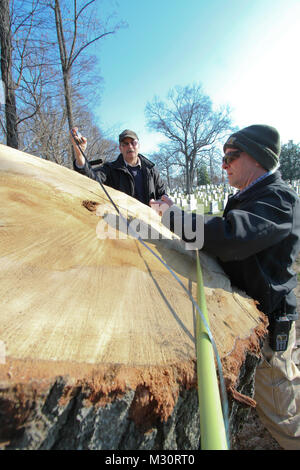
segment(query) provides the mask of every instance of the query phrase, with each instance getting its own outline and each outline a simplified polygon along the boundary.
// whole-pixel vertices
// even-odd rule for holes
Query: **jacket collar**
[[[255,193],[260,189],[269,184],[276,182],[281,181],[281,175],[279,171],[277,170],[254,184],[252,186],[245,190],[237,193],[232,196],[235,199],[241,200]]]

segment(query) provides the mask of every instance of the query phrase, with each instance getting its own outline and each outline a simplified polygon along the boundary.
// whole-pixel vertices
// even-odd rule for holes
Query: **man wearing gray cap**
[[[71,139],[75,153],[74,169],[80,173],[85,175],[93,179],[123,192],[135,198],[144,204],[149,205],[149,201],[159,199],[166,193],[165,188],[160,176],[153,163],[145,157],[139,153],[140,145],[138,137],[136,133],[128,129],[124,130],[119,136],[119,144],[120,154],[116,160],[112,162],[106,162],[96,171],[92,169],[91,165],[86,161],[74,140],[76,139],[84,153],[87,145],[87,139],[81,136],[76,138],[77,128],[71,130]]]
[[[230,197],[223,213],[223,217],[207,216],[192,214],[191,221],[203,224],[204,235],[199,242],[198,248],[206,251],[216,257],[233,284],[258,302],[258,308],[267,315],[269,321],[268,334],[262,349],[262,361],[256,371],[255,395],[258,413],[262,421],[273,436],[284,449],[293,450],[300,450],[300,372],[292,358],[292,352],[296,341],[295,321],[298,317],[296,298],[293,291],[297,284],[297,276],[291,267],[299,255],[300,245],[300,198],[282,179],[278,170],[280,151],[280,136],[275,128],[265,125],[251,125],[231,135],[224,145],[224,154],[222,167],[226,171],[230,185],[238,189],[238,192]],[[166,196],[162,196],[162,202],[156,201],[152,208],[163,214],[162,222],[179,235],[183,232],[182,238],[187,242],[191,241],[197,244],[197,240],[190,240],[184,226],[184,213]]]

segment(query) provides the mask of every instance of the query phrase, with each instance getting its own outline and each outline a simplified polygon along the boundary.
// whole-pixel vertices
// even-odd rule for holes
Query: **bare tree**
[[[54,0],[54,4],[51,4],[55,17],[55,22],[57,38],[59,49],[61,69],[63,77],[65,102],[67,110],[68,123],[70,128],[74,126],[74,122],[72,106],[72,69],[74,64],[88,47],[107,36],[115,33],[118,27],[116,26],[110,30],[105,30],[105,26],[96,21],[94,13],[91,9],[96,0],[92,0],[85,2],[81,2],[73,0],[71,10],[67,12],[63,17],[62,13],[60,0]],[[97,31],[94,30],[97,24]]]
[[[98,13],[93,6],[98,7],[99,2],[83,0],[64,2],[57,0],[0,0],[1,58],[2,79],[5,84],[6,102],[5,110],[0,109],[0,132],[6,138],[7,144],[66,166],[71,166],[72,162],[68,129],[74,125],[79,125],[89,140],[89,149],[92,155],[103,160],[110,159],[116,154],[116,143],[105,137],[94,121],[88,107],[92,89],[94,100],[100,78],[99,70],[97,70],[97,80],[93,75],[96,63],[92,45],[106,36],[114,33],[124,24],[121,22],[113,27],[109,27],[113,17],[100,18]]]
[[[162,177],[166,182],[169,189],[171,190],[173,185],[172,182],[172,177],[175,169],[177,165],[176,160],[176,152],[174,153],[171,146],[166,143],[162,143],[164,144],[160,144],[158,152],[151,153],[150,158],[156,165]]]
[[[26,59],[30,54],[28,46],[30,42],[37,11],[39,4],[39,0],[29,0],[31,1],[20,0],[16,6],[14,0],[0,0],[0,26],[1,48],[1,73],[5,88],[5,132],[7,145],[15,148],[19,147],[18,128],[20,121],[17,110],[17,100],[16,93],[23,79],[24,74]],[[23,119],[32,117],[23,115]]]
[[[191,192],[193,182],[198,162],[207,158],[207,152],[212,146],[218,142],[231,127],[231,123],[230,112],[228,108],[218,110],[214,110],[210,98],[204,94],[201,85],[191,85],[193,86],[177,87],[171,89],[165,102],[155,97],[152,103],[148,103],[146,107],[146,114],[148,127],[164,135],[169,140],[173,153],[177,155],[177,164],[183,167],[185,173],[186,189],[187,194]]]
[[[69,143],[69,135],[67,131],[68,123],[66,109],[64,102],[63,90],[56,96],[48,96],[43,87],[43,81],[42,78],[38,86],[36,81],[40,76],[38,73],[28,90],[32,91],[30,104],[38,110],[29,120],[25,120],[21,123],[19,132],[22,150],[27,151],[30,149],[30,153],[66,166],[71,167],[71,151]],[[80,118],[83,124],[80,131],[88,138],[89,145],[87,155],[88,159],[92,160],[101,158],[103,162],[114,158],[117,152],[117,143],[105,137],[103,133],[95,123],[92,115],[88,108],[81,104],[82,100],[80,95],[76,95],[75,99],[73,99],[73,112],[75,121]]]

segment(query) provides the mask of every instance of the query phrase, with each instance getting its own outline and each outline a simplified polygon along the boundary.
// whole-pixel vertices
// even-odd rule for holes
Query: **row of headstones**
[[[179,191],[175,191],[171,196],[175,203],[183,208],[191,211],[199,209],[203,206],[209,206],[209,213],[217,213],[224,210],[225,206],[226,206],[229,195],[236,192],[236,189],[231,187],[228,185],[206,185],[204,186],[199,186],[193,194],[185,195]]]
[[[198,187],[193,194],[185,195],[179,190],[175,191],[170,195],[176,204],[187,210],[193,211],[198,209],[202,206],[209,207],[209,212],[213,214],[224,210],[228,200],[229,195],[238,191],[236,189],[227,184],[216,185],[210,184]],[[291,181],[291,186],[300,197],[300,180]]]

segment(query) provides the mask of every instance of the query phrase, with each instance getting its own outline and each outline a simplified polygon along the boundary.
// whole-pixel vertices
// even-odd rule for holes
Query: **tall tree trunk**
[[[171,176],[170,171],[168,165],[166,169],[167,183],[170,190],[171,190]]]
[[[64,93],[66,106],[68,123],[70,128],[74,127],[73,111],[72,104],[71,92],[70,79],[70,71],[63,70],[64,89]]]
[[[5,106],[6,128],[6,137],[7,145],[14,148],[18,148],[17,114],[14,84],[12,76],[12,53],[10,12],[9,9],[9,0],[0,0],[0,29],[1,51],[1,73],[5,91]]]
[[[60,0],[54,0],[54,5],[50,7],[54,9],[56,30],[59,49],[62,72],[64,84],[64,92],[67,114],[68,122],[70,128],[74,127],[74,122],[72,108],[72,96],[71,92],[72,88],[71,75],[73,65],[80,55],[87,47],[106,36],[114,33],[114,31],[105,31],[87,41],[82,40],[82,31],[88,31],[89,23],[84,19],[83,12],[87,10],[96,0],[91,0],[82,5],[78,8],[77,2],[73,1],[73,8],[73,15],[72,25],[73,27],[72,34],[66,32],[61,8],[61,4],[64,8],[64,2],[60,2]],[[70,143],[73,159],[75,158],[73,147]]]
[[[187,194],[190,194],[190,179],[189,168],[188,161],[186,161],[185,171],[186,177],[186,190]]]
[[[59,0],[55,0],[54,10],[55,14],[55,20],[57,36],[60,54],[60,58],[63,77],[64,87],[64,92],[67,115],[68,122],[70,130],[74,125],[72,108],[71,89],[70,81],[71,67],[71,57],[68,57],[65,40],[62,19],[60,5]],[[75,156],[74,151],[72,145],[70,145],[71,149],[72,159],[74,160]]]

